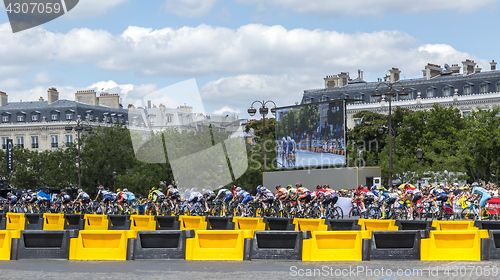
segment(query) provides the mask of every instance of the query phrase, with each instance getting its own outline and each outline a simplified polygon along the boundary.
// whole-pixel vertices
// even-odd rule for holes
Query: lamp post
[[[275,106],[271,108],[271,112],[274,116],[276,112],[276,105],[274,101],[270,100],[266,101],[254,101],[251,105],[249,109],[247,111],[250,116],[254,116],[257,111],[258,110],[252,106],[256,103],[258,103],[262,105],[259,109],[259,113],[262,115],[263,119],[263,157],[264,165],[263,172],[266,172],[266,143],[265,136],[265,118],[269,111],[268,107],[266,107],[266,103],[271,103]]]
[[[66,132],[69,133],[74,129],[77,133],[78,143],[77,141],[78,155],[78,178],[79,182],[78,184],[78,188],[81,189],[81,148],[80,135],[84,130],[89,132],[93,130],[90,124],[87,120],[81,120],[79,117],[75,122],[75,126],[72,126],[70,121],[68,124],[65,128]]]
[[[114,182],[114,192],[116,192],[116,177],[117,173],[115,169],[114,169],[112,173],[113,178]]]
[[[420,162],[423,156],[423,150],[419,147],[421,146],[419,146],[416,151],[416,156],[418,160],[418,166],[420,170]],[[420,177],[419,175],[419,180],[418,178],[419,184],[420,184],[421,182]],[[419,185],[419,187],[421,186]]]
[[[391,110],[392,112],[391,105],[392,97],[396,97],[399,93],[400,96],[409,94],[404,91],[404,86],[399,82],[397,81],[393,83],[389,82],[382,82],[376,85],[375,92],[372,93],[372,96],[380,96],[384,95],[385,97],[389,97],[389,108],[388,119],[389,125],[388,123],[389,133],[389,187],[392,188],[392,135]],[[378,87],[384,87],[388,88],[383,92],[380,92]],[[399,86],[400,90],[396,90]]]

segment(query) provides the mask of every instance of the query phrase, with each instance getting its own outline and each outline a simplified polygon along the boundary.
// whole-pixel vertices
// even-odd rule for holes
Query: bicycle
[[[481,217],[479,217],[479,204],[475,201],[467,201],[464,206],[465,206],[460,215],[460,218],[466,220],[477,220],[478,218],[481,220],[498,220],[498,213],[496,209],[491,207],[483,207],[481,215]]]

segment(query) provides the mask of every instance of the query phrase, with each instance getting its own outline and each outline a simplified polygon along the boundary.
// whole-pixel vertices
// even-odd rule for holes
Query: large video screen
[[[276,138],[277,168],[313,168],[344,165],[346,161],[345,148],[346,139],[345,130],[345,100],[306,104],[294,106],[277,108],[276,113]]]

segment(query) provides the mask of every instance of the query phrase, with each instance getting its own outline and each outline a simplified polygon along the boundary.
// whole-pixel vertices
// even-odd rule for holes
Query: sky
[[[153,92],[186,80],[195,79],[206,114],[235,114],[241,118],[250,118],[246,111],[255,100],[273,100],[279,107],[292,105],[301,101],[304,89],[324,88],[324,76],[348,72],[352,78],[356,78],[358,69],[363,70],[365,81],[376,81],[393,67],[401,69],[401,78],[420,78],[426,64],[459,64],[466,59],[474,60],[484,70],[489,70],[491,60],[500,60],[498,49],[500,39],[496,33],[499,0],[353,0],[349,1],[327,0],[94,0],[81,0],[75,8],[59,18],[37,27],[13,34],[4,6],[0,6],[0,90],[8,94],[10,102],[46,99],[48,87],[57,87],[61,99],[74,100],[74,93],[78,90],[94,89],[98,92],[120,93],[124,108]]]

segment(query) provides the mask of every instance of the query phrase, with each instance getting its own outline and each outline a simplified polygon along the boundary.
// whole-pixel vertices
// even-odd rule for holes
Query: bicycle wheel
[[[358,209],[354,207],[355,208],[351,208],[351,210],[349,212],[348,217],[350,218],[355,216],[359,216]]]
[[[491,207],[487,207],[483,209],[482,214],[482,219],[487,220],[498,220],[498,213],[496,209]]]
[[[376,208],[370,208],[369,210],[365,212],[365,218],[368,219],[377,219],[381,216],[381,212],[380,209]]]
[[[342,208],[338,206],[334,206],[335,212],[337,213],[337,217],[335,217],[333,218],[339,219],[343,219],[344,215]]]
[[[472,209],[473,208],[464,208],[461,213],[460,216],[461,219],[468,220],[475,220],[476,218],[475,210],[474,212]]]
[[[452,220],[454,219],[454,215],[453,211],[450,207],[444,206],[442,210],[442,214],[441,216],[443,220]]]

